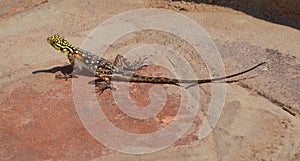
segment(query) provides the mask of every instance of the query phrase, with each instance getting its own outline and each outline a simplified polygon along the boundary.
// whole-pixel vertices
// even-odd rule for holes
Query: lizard
[[[103,84],[95,84],[99,87],[99,91],[100,95],[105,89],[117,90],[112,86],[111,81],[113,78],[119,80],[132,82],[143,83],[147,83],[170,84],[180,86],[179,82],[180,83],[187,83],[194,85],[206,83],[210,83],[227,80],[229,78],[235,77],[246,73],[251,71],[260,66],[266,63],[266,62],[259,63],[253,67],[243,71],[233,74],[221,77],[204,79],[192,80],[179,79],[163,77],[156,77],[140,75],[135,74],[132,71],[138,70],[146,66],[140,62],[136,62],[134,65],[130,65],[123,56],[117,55],[113,63],[107,60],[88,51],[86,51],[78,47],[72,45],[65,39],[56,33],[55,35],[47,38],[48,43],[54,48],[64,54],[66,54],[69,61],[74,68],[73,72],[69,74],[63,74],[56,75],[56,79],[66,79],[70,78],[77,72],[84,68],[91,72],[102,81],[105,83]],[[80,62],[79,64],[75,64],[75,62]]]

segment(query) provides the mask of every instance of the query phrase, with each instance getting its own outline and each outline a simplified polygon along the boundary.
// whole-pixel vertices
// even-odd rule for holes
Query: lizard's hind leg
[[[145,59],[142,60],[140,57],[139,60],[134,62],[134,63],[131,64],[131,63],[126,60],[127,59],[120,55],[117,55],[114,62],[114,66],[118,67],[117,68],[129,70],[130,71],[134,71],[142,69],[143,67],[147,67],[147,65],[144,65],[144,63]]]
[[[98,93],[99,95],[101,94],[107,89],[116,90],[115,86],[114,88],[113,85],[111,83],[111,76],[99,76],[99,79],[104,81],[104,83],[96,82],[96,88],[97,86],[96,93]]]

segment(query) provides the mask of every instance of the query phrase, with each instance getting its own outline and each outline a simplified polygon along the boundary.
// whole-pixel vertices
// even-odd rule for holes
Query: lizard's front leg
[[[67,79],[71,78],[75,75],[81,71],[82,71],[82,67],[79,65],[77,65],[73,63],[72,66],[73,64],[73,69],[71,73],[64,73],[55,75],[55,78],[58,79],[65,79],[67,82]]]
[[[126,70],[133,71],[139,70],[144,67],[147,67],[147,65],[142,65],[144,64],[144,60],[140,60],[142,59],[140,57],[139,60],[134,62],[131,66],[131,63],[126,60],[123,56],[119,55],[117,55],[114,62],[114,66],[116,66],[116,67],[121,69],[125,68]]]

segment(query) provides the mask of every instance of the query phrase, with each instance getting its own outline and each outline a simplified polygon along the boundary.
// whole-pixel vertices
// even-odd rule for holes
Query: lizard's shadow
[[[32,74],[45,73],[52,73],[61,72],[63,74],[69,74],[73,72],[73,65],[66,65],[64,66],[57,66],[50,69],[38,70],[32,72]]]
[[[63,74],[71,74],[74,70],[74,69],[73,65],[69,64],[70,65],[61,66],[57,66],[50,69],[38,70],[32,72],[32,74],[45,73],[52,73],[61,72]],[[79,78],[76,75],[82,75],[83,76],[93,77],[95,76],[89,73],[90,72],[85,72],[85,69],[82,70],[84,71],[79,72],[74,75],[72,75],[72,78]]]
[[[64,75],[66,74],[70,74],[68,75],[72,74],[72,78],[78,78],[77,74],[78,75],[90,77],[95,77],[95,75],[88,70],[84,69],[82,69],[82,70],[78,72],[72,73],[74,70],[74,66],[70,64],[67,65],[63,66],[57,66],[50,69],[38,70],[33,71],[32,74],[45,73],[53,73],[53,74],[57,72],[62,72],[60,73]]]

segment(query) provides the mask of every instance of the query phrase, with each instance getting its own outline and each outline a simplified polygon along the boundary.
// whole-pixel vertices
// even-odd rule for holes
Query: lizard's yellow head
[[[75,48],[65,39],[57,34],[52,36],[48,38],[47,39],[48,43],[53,47],[58,50],[65,54],[73,53]]]

